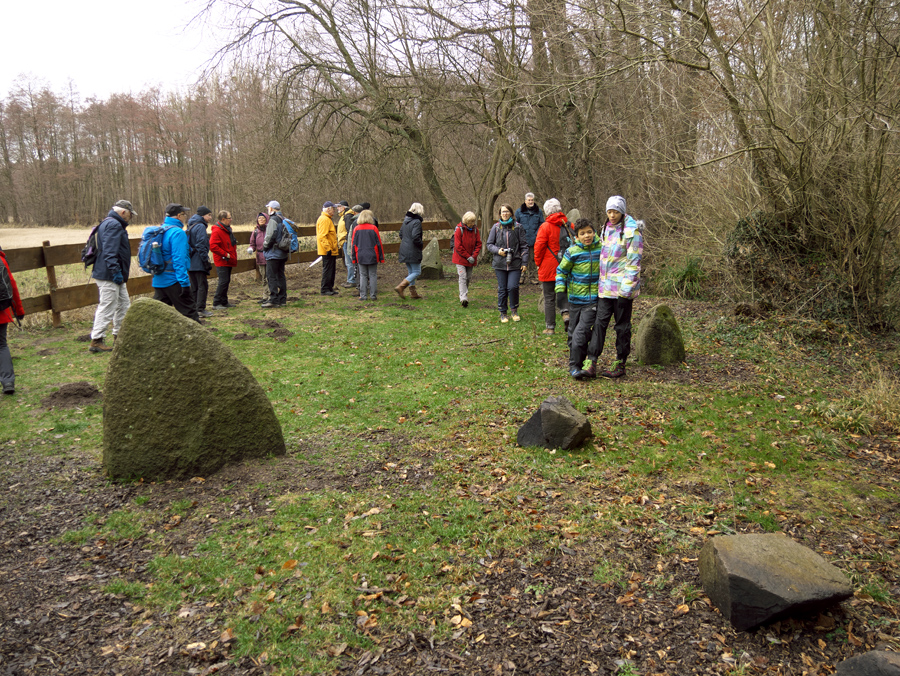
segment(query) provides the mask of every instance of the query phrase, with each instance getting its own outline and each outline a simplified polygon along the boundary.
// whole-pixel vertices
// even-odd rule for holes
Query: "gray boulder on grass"
[[[755,534],[715,537],[706,543],[700,554],[700,574],[704,590],[714,604],[737,630],[746,630],[761,624],[794,615],[821,611],[850,597],[853,591],[844,573],[811,550],[782,534]]]
[[[420,278],[425,279],[444,279],[443,270],[441,261],[439,243],[438,239],[434,238],[428,243],[423,251],[422,266],[422,272]]]
[[[281,428],[270,402],[252,374],[225,345],[199,324],[184,317],[173,308],[152,299],[144,298],[135,301],[127,312],[107,368],[103,413],[103,466],[110,477],[121,479],[144,478],[150,480],[193,477],[213,473],[225,465],[245,458],[284,454],[286,450]]]
[[[518,431],[517,442],[520,446],[527,447],[533,446],[567,450],[579,447],[592,436],[591,423],[566,398],[551,396],[546,399],[532,416]]]
[[[900,654],[892,652],[875,650],[855,656],[843,661],[838,664],[834,676],[900,676]]]
[[[644,364],[656,364],[667,365],[680,363],[684,361],[686,355],[683,338],[680,329],[673,312],[669,307],[663,304],[653,307],[641,320],[636,331],[634,341],[634,350],[635,358]]]

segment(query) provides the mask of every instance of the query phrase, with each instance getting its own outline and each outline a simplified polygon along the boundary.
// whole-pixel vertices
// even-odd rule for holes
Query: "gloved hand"
[[[250,254],[254,253],[254,249],[252,247],[248,247],[247,252],[249,254]]]
[[[17,314],[16,313],[15,318],[18,322],[21,322],[22,318],[23,320],[25,316],[24,314]]]
[[[474,257],[471,256],[467,258],[467,260],[470,264],[474,264],[475,262],[475,261]]]
[[[115,284],[120,285],[124,283],[124,278],[121,272],[117,272],[114,276],[113,281]]]

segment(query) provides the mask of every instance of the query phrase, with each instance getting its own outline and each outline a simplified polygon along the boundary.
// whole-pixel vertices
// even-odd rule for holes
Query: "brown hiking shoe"
[[[404,279],[398,286],[394,288],[395,291],[401,299],[405,299],[405,289],[409,286],[409,282]]]
[[[408,288],[410,294],[410,298],[413,299],[422,299],[422,296],[418,294],[416,287],[417,286],[411,285]]]
[[[89,352],[96,353],[110,351],[114,348],[105,345],[103,337],[99,339],[92,339],[91,343],[89,347]]]

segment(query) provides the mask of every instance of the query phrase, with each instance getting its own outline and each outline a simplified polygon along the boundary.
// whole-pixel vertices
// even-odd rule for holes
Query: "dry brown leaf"
[[[282,566],[282,570],[291,570],[295,569],[299,562],[295,559],[290,559],[285,562]]]
[[[674,617],[679,617],[684,615],[688,613],[690,609],[687,604],[679,604],[673,613]]]

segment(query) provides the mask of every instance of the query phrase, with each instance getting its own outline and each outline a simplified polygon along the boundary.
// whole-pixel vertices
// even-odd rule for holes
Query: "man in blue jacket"
[[[99,300],[94,319],[89,352],[96,353],[109,351],[113,348],[104,344],[104,339],[108,325],[112,322],[114,340],[120,330],[123,318],[131,304],[126,284],[129,277],[131,257],[130,243],[126,228],[132,217],[137,215],[130,201],[120,199],[112,207],[107,216],[100,224],[97,232],[98,250],[92,273],[92,277],[98,286]]]
[[[199,318],[196,308],[188,271],[190,263],[188,238],[183,228],[188,219],[187,209],[180,204],[170,203],[166,208],[163,226],[169,226],[162,237],[161,248],[162,256],[166,263],[166,268],[161,274],[153,275],[152,282],[155,299],[173,307],[184,316],[199,322]]]
[[[209,258],[209,235],[206,228],[213,217],[211,210],[205,206],[200,206],[187,223],[187,231],[190,253],[189,277],[191,284],[191,289],[195,299],[195,307],[200,317],[209,317],[213,314],[206,309],[208,294],[208,274],[212,267]]]
[[[525,232],[529,251],[527,269],[526,275],[530,275],[534,277],[531,281],[535,284],[539,283],[537,276],[537,271],[535,266],[534,251],[537,233],[541,225],[545,220],[544,214],[535,202],[535,194],[530,192],[525,194],[525,201],[515,213],[515,220],[519,222]]]

